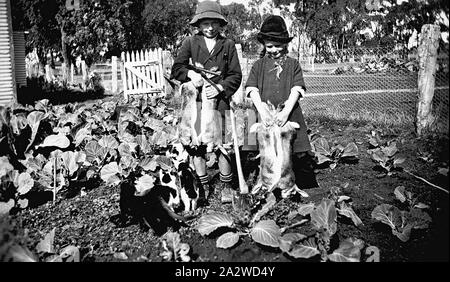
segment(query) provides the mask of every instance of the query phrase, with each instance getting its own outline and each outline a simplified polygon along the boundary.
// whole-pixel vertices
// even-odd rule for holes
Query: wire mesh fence
[[[402,51],[389,48],[352,48],[354,49],[338,50],[331,52],[322,51],[312,56],[293,56],[298,58],[303,69],[307,92],[301,101],[302,108],[306,117],[312,118],[319,117],[326,117],[339,120],[366,121],[388,125],[399,125],[413,128],[416,118],[418,94],[418,79],[419,63],[416,51]],[[439,51],[436,67],[435,80],[435,88],[433,100],[433,111],[436,122],[434,127],[436,131],[448,133],[449,129],[449,56],[448,49]],[[255,55],[251,56],[245,55],[240,59],[243,75],[243,84],[245,84],[252,66],[259,56]],[[109,82],[107,76],[102,76],[105,87],[108,90]],[[164,61],[168,63],[166,72],[169,72],[172,61],[165,59]],[[93,70],[100,71],[102,66],[93,66]],[[118,70],[119,80],[121,74]],[[122,85],[120,80],[117,85]]]
[[[303,69],[307,92],[301,103],[305,116],[312,118],[317,117],[327,117],[335,119],[355,121],[368,121],[388,125],[399,125],[413,128],[417,111],[418,87],[418,76],[419,66],[416,52],[406,52],[383,48],[357,48],[349,50],[340,50],[332,52],[321,52],[312,57],[298,57]],[[449,68],[448,49],[439,52],[436,68],[433,104],[434,115],[436,119],[436,131],[448,133],[449,125],[449,81],[448,76]],[[245,81],[252,65],[258,57],[248,57],[244,59],[243,75]]]

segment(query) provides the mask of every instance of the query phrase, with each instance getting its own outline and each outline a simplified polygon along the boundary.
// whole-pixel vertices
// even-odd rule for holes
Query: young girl
[[[203,1],[198,4],[195,15],[190,23],[192,26],[197,27],[198,33],[185,39],[174,62],[171,74],[171,78],[177,79],[183,83],[190,81],[203,92],[200,96],[207,99],[217,99],[214,104],[222,119],[222,122],[225,120],[225,111],[230,109],[230,101],[231,97],[237,90],[241,84],[242,74],[235,45],[232,40],[224,38],[220,33],[223,26],[227,25],[227,21],[222,14],[220,5],[212,1]],[[219,152],[218,164],[220,173],[219,178],[224,185],[223,193],[231,195],[231,187],[230,183],[233,178],[230,158]],[[212,191],[209,185],[209,180],[206,169],[205,155],[206,151],[206,145],[196,152],[193,158],[195,169],[201,183],[206,190]],[[193,70],[192,65],[196,66],[200,66],[204,69],[217,71],[220,75],[211,76],[209,73],[208,77],[214,82],[215,86],[206,81],[197,70]],[[209,101],[202,101],[203,107],[210,105]],[[196,131],[201,132],[198,127],[201,123],[196,123]],[[226,127],[222,124],[222,131]]]
[[[287,46],[293,37],[289,37],[285,22],[280,16],[274,15],[270,15],[263,23],[257,37],[258,41],[263,44],[264,48],[262,57],[257,61],[253,65],[246,84],[246,95],[250,97],[259,115],[261,122],[267,126],[274,122],[281,127],[288,121],[297,122],[300,126],[296,133],[296,136],[292,147],[294,155],[293,161],[294,171],[296,175],[296,183],[299,188],[310,188],[318,186],[315,177],[313,169],[313,155],[307,133],[307,129],[299,102],[299,98],[304,95],[306,89],[300,64],[296,59],[287,56],[288,51]],[[276,115],[274,120],[262,103],[269,101],[275,106],[284,105],[283,109]]]

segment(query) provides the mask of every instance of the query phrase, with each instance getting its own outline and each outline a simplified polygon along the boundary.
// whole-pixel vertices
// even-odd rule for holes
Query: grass
[[[321,109],[316,110],[312,109],[304,112],[305,117],[311,120],[330,120],[343,121],[347,123],[367,124],[369,123],[380,126],[387,127],[409,127],[414,128],[414,117],[411,115],[404,112],[393,112],[377,110],[362,109],[358,111],[350,111],[339,108],[329,108],[325,110]]]
[[[386,92],[370,93],[362,93],[358,94],[348,94],[330,95],[306,96],[301,102],[302,109],[304,114],[307,118],[314,119],[327,118],[341,121],[346,120],[350,122],[368,122],[385,127],[398,126],[413,129],[415,128],[417,93],[409,92],[390,93]],[[449,126],[448,101],[448,92],[444,89],[436,89],[433,99],[433,113],[435,118],[434,131],[448,134]]]

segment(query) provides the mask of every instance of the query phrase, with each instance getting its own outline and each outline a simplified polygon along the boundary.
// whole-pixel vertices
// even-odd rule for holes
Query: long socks
[[[231,172],[227,175],[225,175],[221,173],[219,173],[219,177],[220,181],[225,183],[229,183],[231,182],[233,177],[233,173]]]

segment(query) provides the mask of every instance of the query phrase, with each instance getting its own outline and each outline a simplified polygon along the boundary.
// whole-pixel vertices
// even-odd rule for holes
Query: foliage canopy
[[[98,0],[82,1],[79,10],[67,10],[65,0],[38,0],[34,1],[17,0],[11,1],[13,26],[15,30],[28,30],[26,40],[28,52],[35,48],[43,64],[49,51],[68,53],[64,58],[70,61],[79,56],[83,57],[88,64],[108,58],[112,55],[119,55],[121,51],[158,47],[171,50],[175,52],[185,37],[195,30],[188,24],[194,14],[198,0],[136,0],[132,1],[116,0]],[[416,31],[420,32],[421,26],[428,23],[440,24],[441,32],[448,32],[448,4],[442,0],[414,0],[404,1],[398,4],[396,0],[381,1],[375,0],[360,1],[356,0],[274,0],[269,3],[273,7],[286,7],[290,5],[295,9],[284,14],[293,19],[293,23],[299,34],[306,34],[318,48],[349,48],[359,44],[371,46],[391,46],[398,44],[407,45],[409,37]],[[268,11],[259,8],[263,0],[251,0],[246,8],[241,4],[234,3],[222,7],[229,23],[224,30],[226,36],[241,44],[245,52],[256,52],[258,44],[255,38],[264,17]],[[360,32],[367,29],[373,31],[373,37],[368,38]]]

